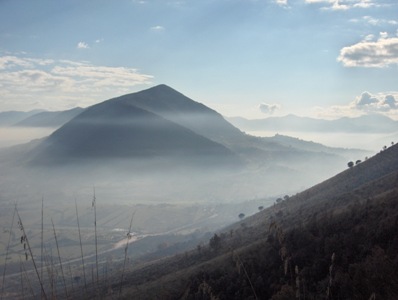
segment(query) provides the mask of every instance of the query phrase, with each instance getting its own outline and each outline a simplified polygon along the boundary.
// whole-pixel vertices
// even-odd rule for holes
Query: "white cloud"
[[[389,38],[387,33],[384,32],[380,34],[380,38],[376,41],[365,40],[353,45],[345,47],[340,50],[340,54],[337,59],[340,62],[346,67],[369,67],[382,68],[398,64],[398,37]]]
[[[149,29],[152,31],[164,31],[165,29],[163,26],[157,25],[152,27]]]
[[[88,49],[89,47],[90,46],[86,43],[81,41],[81,42],[78,43],[77,46],[78,49]]]
[[[280,109],[280,105],[278,104],[273,104],[261,103],[258,107],[261,112],[265,114],[273,114],[275,111]]]
[[[373,95],[368,92],[363,92],[360,96],[355,99],[350,105],[356,109],[368,112],[386,112],[392,110],[398,109],[398,102],[395,98],[395,96],[391,94],[383,95]]]
[[[58,109],[72,106],[70,101],[78,105],[85,106],[95,102],[127,93],[132,92],[133,86],[149,84],[153,77],[149,75],[142,74],[137,70],[133,68],[119,67],[99,66],[93,65],[87,62],[79,62],[64,60],[51,60],[12,56],[0,56],[0,98],[2,105],[1,110],[16,109],[21,110],[39,108],[37,107],[27,107],[28,103],[35,103],[39,99],[46,109],[53,107]]]
[[[288,0],[275,0],[276,4],[282,6],[286,7],[288,4]]]

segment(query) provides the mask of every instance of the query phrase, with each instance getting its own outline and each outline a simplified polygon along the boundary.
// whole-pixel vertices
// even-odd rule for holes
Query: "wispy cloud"
[[[324,10],[332,10],[336,11],[341,10],[347,10],[355,8],[363,8],[378,7],[382,5],[378,3],[373,0],[305,0],[305,3],[310,4],[317,4],[321,5],[321,9]]]
[[[164,31],[165,29],[166,28],[160,25],[157,25],[155,26],[150,27],[151,32],[152,31],[156,31],[158,32],[160,31]]]
[[[394,25],[392,26],[398,25],[398,21],[396,20],[388,19],[384,19],[376,18],[369,16],[362,16],[364,17],[357,19],[359,18],[350,19],[349,21],[353,23],[363,23],[368,24],[374,26],[379,26]]]
[[[283,7],[287,7],[288,5],[288,0],[275,0],[276,4]]]
[[[393,37],[389,38],[387,32],[381,32],[379,39],[375,41],[369,40],[369,36],[364,40],[356,44],[342,48],[337,59],[340,62],[346,67],[364,67],[383,68],[398,64],[398,37]]]
[[[18,109],[18,107],[29,108],[29,103],[34,103],[38,98],[45,107],[43,108],[56,107],[68,107],[76,105],[86,105],[91,104],[97,101],[131,92],[134,86],[149,84],[153,77],[149,75],[141,74],[137,69],[121,67],[98,66],[85,62],[79,62],[63,60],[53,60],[11,56],[0,56],[0,97],[3,103],[11,109]]]

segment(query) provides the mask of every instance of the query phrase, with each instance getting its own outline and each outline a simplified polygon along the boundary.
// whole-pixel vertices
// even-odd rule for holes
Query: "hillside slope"
[[[359,165],[347,170],[328,180],[256,214],[214,235],[210,240],[208,245],[199,245],[196,249],[179,256],[166,259],[131,270],[126,277],[123,289],[125,298],[154,299],[291,299],[297,298],[312,299],[397,299],[398,292],[398,144],[380,153]],[[115,281],[114,288],[119,285]]]

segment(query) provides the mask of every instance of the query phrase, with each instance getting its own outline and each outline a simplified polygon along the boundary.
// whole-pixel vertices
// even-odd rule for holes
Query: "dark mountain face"
[[[163,93],[163,89],[172,90],[166,87],[161,86],[138,93],[106,101],[89,108],[56,131],[44,141],[40,145],[36,150],[36,161],[45,162],[65,162],[78,159],[90,159],[160,157],[168,156],[181,157],[199,157],[203,158],[224,157],[232,158],[233,154],[229,149],[200,135],[193,131],[169,120],[160,115],[145,109],[145,107],[156,107],[157,111],[170,107],[169,111],[173,110],[181,114],[184,110],[193,111],[190,107],[197,105],[190,103],[189,98],[177,99],[181,95],[177,93],[177,97],[172,97],[173,92]],[[135,101],[142,104],[135,106]],[[147,99],[149,104],[144,105]],[[177,111],[180,105],[182,110]]]
[[[242,137],[242,132],[226,121],[219,113],[200,103],[196,102],[173,89],[165,85],[160,85],[153,88],[136,93],[123,96],[110,100],[124,103],[127,105],[135,106],[162,116],[171,121],[187,128],[197,133],[215,141],[225,141]]]

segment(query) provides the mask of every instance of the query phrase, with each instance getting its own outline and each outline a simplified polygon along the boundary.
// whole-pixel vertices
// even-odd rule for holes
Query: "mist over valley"
[[[18,259],[27,251],[21,249],[15,229],[8,229],[13,222],[12,216],[16,206],[30,239],[37,260],[41,249],[41,222],[45,228],[43,237],[46,250],[54,249],[54,237],[51,230],[52,222],[57,230],[63,260],[77,277],[82,277],[79,244],[76,233],[77,212],[80,217],[79,231],[83,232],[84,255],[85,261],[95,269],[98,262],[103,270],[108,270],[110,260],[121,263],[123,256],[123,248],[131,243],[129,254],[130,260],[144,262],[191,249],[208,241],[213,232],[274,205],[346,169],[348,161],[365,160],[375,154],[371,151],[354,148],[329,147],[315,142],[279,134],[269,137],[257,137],[245,133],[227,121],[221,114],[165,85],[160,85],[149,89],[111,99],[86,108],[52,113],[43,112],[25,113],[25,119],[19,114],[11,113],[19,118],[12,120],[9,114],[0,114],[5,119],[1,138],[6,142],[9,132],[15,139],[27,142],[0,148],[0,204],[2,215],[1,248],[7,251],[7,262],[10,274],[5,277],[10,282],[18,275]],[[11,290],[18,284],[14,282],[7,287]],[[27,272],[34,272],[31,265]],[[132,217],[132,226],[127,227]],[[6,242],[10,236],[11,245]]]

